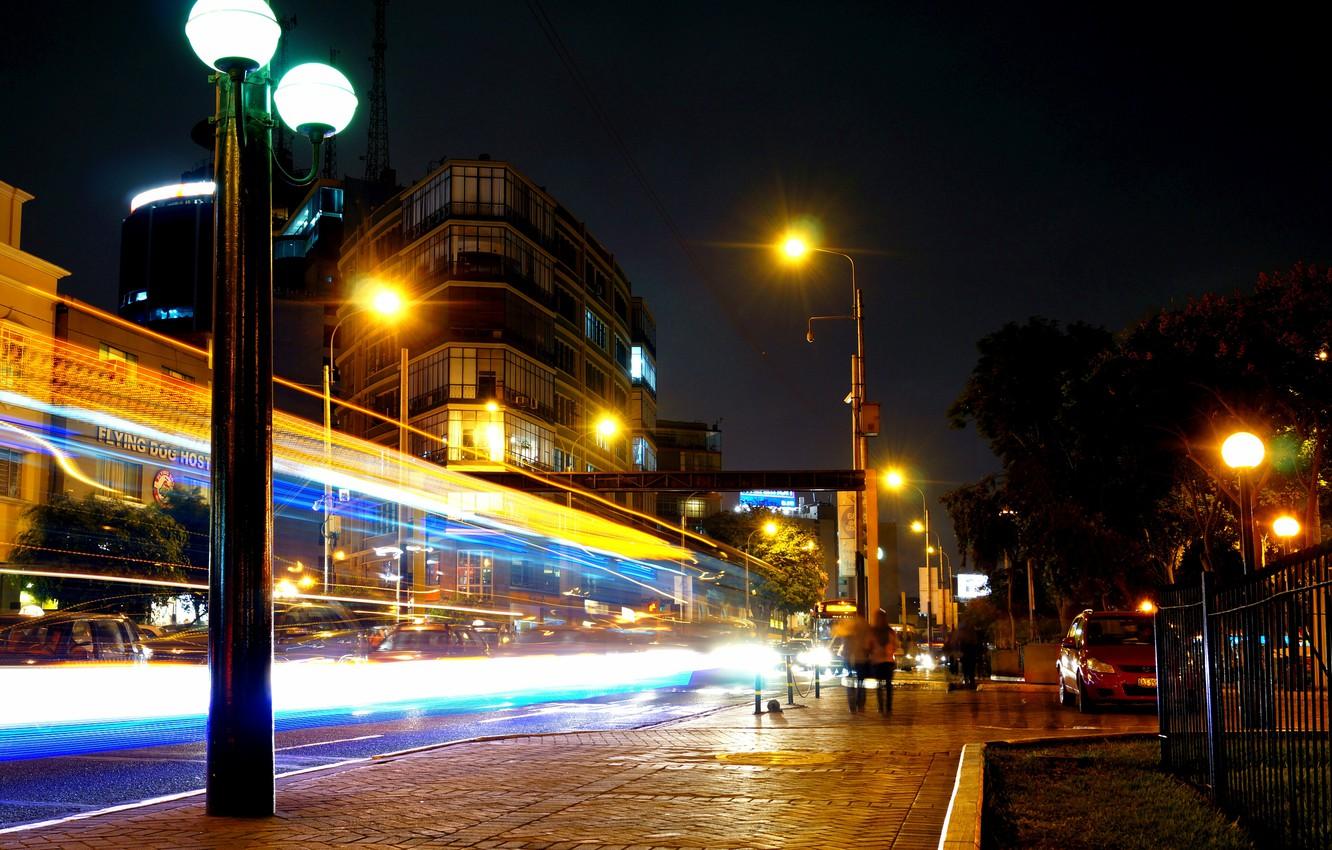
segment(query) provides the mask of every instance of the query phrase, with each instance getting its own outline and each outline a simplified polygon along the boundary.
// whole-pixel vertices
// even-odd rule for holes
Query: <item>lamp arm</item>
[[[290,174],[276,157],[272,157],[273,164],[280,175],[288,184],[298,187],[310,185],[317,179],[321,165],[323,136],[321,131],[311,131],[308,136],[312,146],[312,161],[308,174],[298,178]]]

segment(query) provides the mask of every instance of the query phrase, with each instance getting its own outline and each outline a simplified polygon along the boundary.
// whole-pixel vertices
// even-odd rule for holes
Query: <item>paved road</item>
[[[849,715],[841,692],[834,688],[805,708],[754,717],[748,706],[734,706],[643,729],[606,730],[468,743],[279,780],[277,817],[257,820],[206,817],[198,797],[27,831],[0,834],[0,845],[17,850],[78,846],[112,850],[299,847],[305,850],[436,847],[519,850],[698,850],[702,848],[861,850],[866,847],[929,850],[937,847],[962,745],[970,741],[1155,730],[1155,716],[1144,711],[1082,715],[1055,705],[1053,689],[995,688],[973,693],[906,688],[896,696],[893,716]]]
[[[447,741],[485,736],[597,729],[632,729],[688,716],[745,700],[752,693],[745,689],[710,688],[694,690],[656,690],[568,702],[553,702],[468,714],[413,714],[372,722],[294,730],[276,735],[278,775]],[[52,758],[0,761],[0,828],[188,791],[203,787],[206,749],[201,741],[179,745],[117,750]]]

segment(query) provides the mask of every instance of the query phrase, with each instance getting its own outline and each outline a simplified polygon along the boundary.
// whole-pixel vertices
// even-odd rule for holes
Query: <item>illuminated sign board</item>
[[[194,182],[166,185],[142,192],[134,196],[130,203],[130,211],[133,212],[142,205],[168,199],[203,196],[212,196],[216,190],[216,184],[212,181],[198,181]]]
[[[988,582],[988,577],[982,574],[970,573],[960,573],[956,575],[957,583],[957,599],[965,600],[989,595],[991,591]]]
[[[823,617],[831,617],[855,614],[857,610],[856,605],[853,601],[845,600],[831,600],[819,603],[818,614]]]
[[[98,425],[96,436],[98,442],[122,450],[141,454],[194,469],[205,471],[209,469],[209,456],[205,453],[187,450],[146,438],[137,434],[119,431]]]
[[[797,508],[797,501],[794,491],[761,490],[740,492],[739,501],[741,505],[749,507],[778,509],[783,508]]]

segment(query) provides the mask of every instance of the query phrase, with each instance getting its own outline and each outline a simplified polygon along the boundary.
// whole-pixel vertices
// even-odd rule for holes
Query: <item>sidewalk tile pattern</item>
[[[198,797],[0,836],[0,849],[153,850],[160,848],[280,848],[381,850],[418,847],[490,850],[764,850],[782,848],[936,850],[962,746],[971,741],[1156,729],[1154,715],[1113,713],[1092,719],[1055,708],[1053,694],[995,689],[978,692],[906,691],[896,695],[894,716],[849,715],[841,690],[828,688],[822,700],[775,715],[751,716],[748,706],[730,708],[653,729],[516,738],[452,746],[337,770],[292,777],[278,784],[278,817],[261,820],[207,818]]]

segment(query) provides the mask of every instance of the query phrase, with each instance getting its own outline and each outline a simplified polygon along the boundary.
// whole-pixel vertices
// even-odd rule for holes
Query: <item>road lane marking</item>
[[[383,737],[383,735],[376,734],[342,739],[338,739],[276,748],[274,752],[280,752],[310,747],[329,745],[333,744],[375,739]]]

